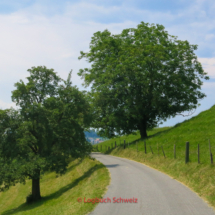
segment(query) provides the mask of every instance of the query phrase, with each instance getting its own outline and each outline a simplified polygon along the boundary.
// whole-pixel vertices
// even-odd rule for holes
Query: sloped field
[[[215,171],[214,164],[211,164],[211,160],[209,146],[209,140],[210,142],[212,155],[215,155],[215,105],[209,109],[190,119],[178,124],[173,127],[156,128],[151,131],[148,131],[148,138],[141,140],[139,134],[124,136],[106,141],[102,143],[98,144],[98,151],[118,156],[127,158],[141,162],[164,172],[187,185],[205,199],[210,202],[211,205],[215,206]],[[188,141],[190,146],[189,151],[189,163],[185,164],[185,145]],[[198,145],[199,143],[200,160],[200,164],[198,164]],[[175,144],[176,158],[174,158],[174,146]],[[126,143],[126,149],[124,149],[124,139]],[[144,140],[146,144],[146,154],[145,151]],[[117,146],[115,149],[115,142],[116,141]]]

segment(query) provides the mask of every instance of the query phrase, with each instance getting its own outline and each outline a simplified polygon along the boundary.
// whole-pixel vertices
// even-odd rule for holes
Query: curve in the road
[[[103,203],[99,203],[91,215],[215,215],[215,211],[204,202],[198,195],[182,184],[165,174],[137,162],[126,159],[99,153],[92,153],[91,156],[95,158],[105,165],[109,170],[111,174],[111,181],[107,192],[103,198]],[[135,203],[135,198],[138,201]]]

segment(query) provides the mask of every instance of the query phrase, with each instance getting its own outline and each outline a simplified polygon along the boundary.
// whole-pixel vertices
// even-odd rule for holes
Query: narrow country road
[[[204,201],[188,188],[177,181],[162,173],[137,162],[126,159],[99,153],[92,153],[91,156],[95,158],[105,165],[109,169],[111,176],[111,182],[108,188],[108,190],[103,199],[107,203],[100,203],[90,215],[215,215],[215,211],[210,207]],[[130,199],[131,202],[122,202],[122,199]],[[137,203],[135,203],[135,198],[137,199]]]

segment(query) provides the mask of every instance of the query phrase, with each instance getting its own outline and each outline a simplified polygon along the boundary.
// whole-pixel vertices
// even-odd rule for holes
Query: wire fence
[[[162,143],[152,144],[146,140],[142,141],[129,141],[131,142],[124,140],[114,141],[110,143],[98,145],[93,147],[97,150],[97,151],[107,153],[116,148],[123,149],[128,149],[135,150],[138,152],[142,151],[143,152],[148,156],[159,156],[164,158],[165,159],[167,158],[180,160],[186,163],[192,162],[196,162],[200,164],[214,164],[213,155],[215,151],[215,142],[212,142],[209,138],[208,141],[203,143],[193,143],[188,141],[184,143],[177,144],[173,144],[166,142],[167,143]]]

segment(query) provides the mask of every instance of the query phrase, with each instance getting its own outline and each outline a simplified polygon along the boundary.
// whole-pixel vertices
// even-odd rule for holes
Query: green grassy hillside
[[[66,215],[66,214],[70,215],[73,214],[82,215],[86,214],[94,208],[98,203],[94,204],[88,203],[79,203],[77,200],[78,196],[84,199],[84,197],[89,198],[102,197],[105,192],[110,179],[108,170],[104,165],[97,161],[89,158],[85,158],[84,160],[77,159],[71,162],[69,166],[68,170],[66,174],[57,178],[56,179],[56,174],[52,172],[45,174],[41,181],[41,196],[43,197],[40,201],[28,205],[25,203],[26,197],[31,190],[31,181],[27,181],[26,185],[18,184],[7,191],[0,194],[0,214],[5,215],[13,214],[20,215],[35,214],[46,215],[50,214],[52,215],[56,214],[57,215],[61,214]]]
[[[148,138],[141,140],[139,134],[135,135],[130,135],[112,139],[99,144],[98,143],[98,148],[101,152],[123,157],[138,161],[165,172],[175,178],[187,185],[195,191],[212,205],[215,206],[215,182],[214,178],[215,174],[215,167],[210,163],[209,140],[211,145],[211,151],[215,156],[215,105],[209,109],[190,119],[178,124],[173,127],[156,128],[151,131],[148,131]],[[185,165],[185,145],[187,141],[190,143],[190,162]],[[197,148],[199,143],[200,149],[200,164],[198,164]],[[176,159],[174,159],[174,143],[176,148]],[[144,145],[144,140],[146,143],[147,154],[145,154]],[[126,142],[126,149],[123,148],[124,139]],[[117,149],[112,148],[115,144],[115,140],[117,144]],[[166,159],[164,157],[162,147],[164,151]],[[138,152],[136,151],[138,146]]]

